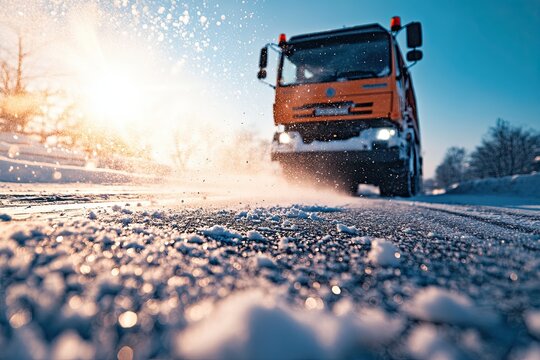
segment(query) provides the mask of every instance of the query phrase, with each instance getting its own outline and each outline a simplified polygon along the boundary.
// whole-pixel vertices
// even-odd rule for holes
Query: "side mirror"
[[[418,50],[412,50],[408,52],[407,53],[407,60],[410,62],[416,62],[422,59],[423,58],[423,54],[422,51]]]
[[[262,80],[266,79],[267,75],[266,66],[267,68],[268,62],[268,46],[266,46],[261,49],[259,63],[259,70],[257,74],[257,78],[267,85],[273,88],[275,90],[276,86]]]
[[[262,70],[266,68],[268,63],[268,47],[264,47],[261,49],[259,63],[259,68]]]
[[[406,26],[407,38],[407,46],[410,48],[414,48],[421,47],[422,45],[422,30],[421,23],[417,22],[412,22]]]
[[[260,80],[266,79],[267,75],[267,74],[266,70],[262,69],[257,73],[257,78]]]

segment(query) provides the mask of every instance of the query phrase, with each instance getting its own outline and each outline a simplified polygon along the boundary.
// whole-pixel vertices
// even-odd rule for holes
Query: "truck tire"
[[[423,185],[423,180],[421,167],[422,167],[420,158],[418,154],[419,154],[418,148],[415,145],[413,154],[414,158],[414,170],[412,178],[412,186],[411,188],[412,196],[415,196],[421,193]]]
[[[388,177],[381,182],[379,187],[381,196],[386,197],[392,197],[396,196],[401,197],[409,197],[413,196],[417,193],[419,180],[418,177],[418,173],[416,163],[417,163],[416,154],[412,147],[410,147],[409,155],[399,170],[395,173],[390,174]]]
[[[380,184],[380,192],[381,196],[386,197],[412,197],[411,177],[404,174],[396,174],[398,175],[393,175]]]

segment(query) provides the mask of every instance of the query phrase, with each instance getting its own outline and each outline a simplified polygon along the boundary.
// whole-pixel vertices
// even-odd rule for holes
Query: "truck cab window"
[[[281,76],[281,82],[287,84],[295,83],[299,77],[300,68],[297,67],[288,57],[284,57],[283,60],[284,64],[283,65]]]
[[[363,34],[363,36],[354,38],[333,39],[333,41],[310,41],[292,45],[291,49],[283,56],[281,75],[279,81],[281,86],[310,83],[352,80],[388,76],[391,68],[389,38],[381,34]]]

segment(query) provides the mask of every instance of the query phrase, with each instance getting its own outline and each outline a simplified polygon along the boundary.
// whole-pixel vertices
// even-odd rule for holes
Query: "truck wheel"
[[[411,181],[411,192],[412,196],[414,196],[420,193],[422,188],[422,177],[420,167],[420,161],[418,156],[416,146],[413,153],[414,165]]]
[[[396,196],[403,197],[409,197],[414,196],[416,192],[417,176],[415,161],[415,154],[411,147],[409,155],[402,168],[396,173],[391,175],[380,184],[380,192],[381,196],[388,197]]]
[[[388,179],[381,183],[380,188],[380,192],[381,196],[386,197],[392,197],[396,196],[403,197],[408,197],[412,196],[412,190],[411,177],[406,174],[400,174],[396,175],[393,175]]]
[[[415,196],[421,192],[422,186],[422,177],[420,173],[416,167],[415,171],[412,177],[411,192],[412,196]]]

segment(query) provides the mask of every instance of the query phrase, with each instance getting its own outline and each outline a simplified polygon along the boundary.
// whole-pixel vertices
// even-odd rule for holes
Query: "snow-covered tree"
[[[467,158],[467,153],[465,149],[460,147],[452,147],[448,149],[442,162],[436,169],[436,181],[441,186],[446,187],[464,180],[466,175],[468,165]]]
[[[477,178],[510,176],[509,175],[530,173],[533,169],[535,155],[540,147],[540,134],[536,131],[527,129],[517,126],[512,126],[506,121],[498,119],[496,125],[491,128],[480,144],[471,155],[470,168],[471,175]]]

